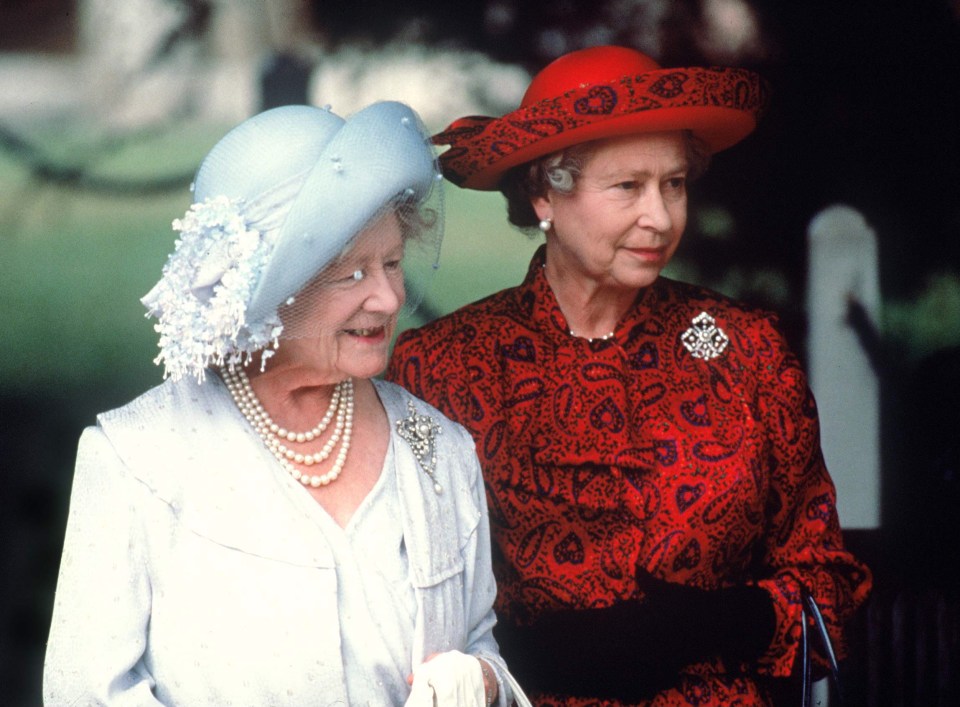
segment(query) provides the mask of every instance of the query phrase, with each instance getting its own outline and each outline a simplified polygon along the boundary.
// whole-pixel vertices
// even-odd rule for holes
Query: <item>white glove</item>
[[[436,655],[416,668],[413,674],[413,681],[411,693],[405,703],[405,707],[485,707],[486,703],[483,677],[479,659],[454,650]]]

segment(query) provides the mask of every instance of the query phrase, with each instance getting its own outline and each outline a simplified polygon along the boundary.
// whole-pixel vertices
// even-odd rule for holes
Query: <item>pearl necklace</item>
[[[614,337],[615,333],[613,330],[601,336],[592,338],[588,337],[584,337],[578,334],[571,329],[570,328],[569,333],[572,337],[580,338],[584,338],[588,343],[592,343],[595,341],[605,341],[610,339]]]
[[[241,369],[233,371],[224,368],[223,375],[224,381],[239,409],[280,464],[301,484],[315,488],[330,484],[339,476],[345,463],[352,433],[354,402],[353,381],[349,378],[337,384],[326,412],[318,424],[310,430],[303,432],[296,432],[285,429],[273,421],[256,395],[245,372]],[[303,454],[288,447],[284,442],[299,443],[309,442],[319,437],[336,417],[333,432],[319,452]],[[340,447],[331,469],[323,474],[315,475],[302,472],[293,463],[309,466],[323,462],[331,455],[339,441]]]

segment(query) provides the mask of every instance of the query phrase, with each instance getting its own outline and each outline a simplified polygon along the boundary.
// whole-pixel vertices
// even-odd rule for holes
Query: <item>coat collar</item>
[[[219,377],[211,374],[200,384],[190,378],[166,382],[121,408],[98,416],[98,422],[132,476],[147,487],[159,502],[166,503],[182,525],[214,542],[250,554],[295,565],[325,567],[334,565],[332,556],[325,543],[312,542],[317,530],[299,504],[291,502],[291,492],[303,492],[280,469],[241,415]]]
[[[131,475],[150,490],[190,530],[224,546],[262,557],[301,566],[333,567],[333,556],[323,541],[298,483],[284,473],[241,415],[218,375],[208,375],[202,384],[188,378],[163,383],[122,408],[99,415],[98,422]],[[479,511],[462,472],[461,443],[472,453],[467,440],[458,440],[452,424],[433,408],[390,383],[374,381],[394,432],[395,457],[404,527],[415,585],[427,587],[463,569],[460,548],[479,521]],[[410,415],[410,403],[419,413],[433,417],[443,430],[438,436],[438,468],[436,478],[443,491],[438,494],[408,443],[395,434],[396,422]]]

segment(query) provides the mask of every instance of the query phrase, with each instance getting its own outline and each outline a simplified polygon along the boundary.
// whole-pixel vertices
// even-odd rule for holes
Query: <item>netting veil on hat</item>
[[[407,276],[407,308],[417,306],[428,275],[436,269],[442,232],[442,209],[439,167],[427,133],[415,112],[402,103],[381,101],[344,119],[328,110],[307,106],[287,106],[265,111],[240,124],[219,141],[202,162],[193,185],[194,202],[184,217],[172,223],[181,234],[157,284],[142,300],[150,316],[156,317],[160,352],[155,362],[165,364],[165,375],[177,379],[187,373],[202,379],[207,366],[243,364],[260,350],[266,356],[288,335],[290,318],[296,316],[296,296],[308,285],[315,288],[325,268],[350,248],[355,236],[388,212],[401,213],[406,224],[403,266]]]

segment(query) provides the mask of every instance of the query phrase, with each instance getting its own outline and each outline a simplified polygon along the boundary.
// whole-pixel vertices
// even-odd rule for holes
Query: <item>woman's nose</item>
[[[639,213],[637,222],[640,227],[662,232],[668,231],[672,225],[672,217],[663,196],[659,190],[652,189],[645,191],[639,201]]]
[[[369,288],[368,295],[365,301],[365,307],[372,311],[392,313],[398,311],[402,305],[405,296],[402,273],[390,273],[380,268],[367,272],[365,279],[367,287]]]

